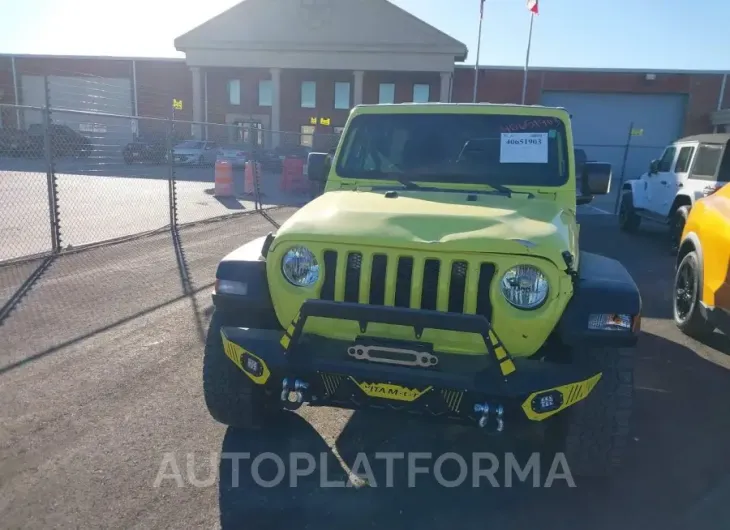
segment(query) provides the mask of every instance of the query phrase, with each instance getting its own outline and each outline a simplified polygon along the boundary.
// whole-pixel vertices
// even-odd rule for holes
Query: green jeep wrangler
[[[640,327],[641,298],[636,285],[620,262],[579,250],[576,205],[610,190],[611,165],[587,162],[577,179],[570,116],[564,109],[535,106],[476,104],[359,105],[352,110],[335,153],[309,155],[308,177],[325,184],[323,193],[296,212],[274,233],[246,244],[226,256],[217,268],[213,315],[205,352],[203,375],[205,401],[214,420],[239,428],[261,428],[285,409],[297,409],[300,405],[390,409],[473,424],[490,432],[510,431],[510,426],[553,425],[573,475],[607,475],[619,462],[626,446],[632,405],[634,352]]]

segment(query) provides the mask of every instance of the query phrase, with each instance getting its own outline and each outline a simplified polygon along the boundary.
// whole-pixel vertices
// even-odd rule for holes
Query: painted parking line
[[[584,205],[588,208],[597,212],[601,214],[608,215],[614,215],[613,213],[603,209],[590,205]]]

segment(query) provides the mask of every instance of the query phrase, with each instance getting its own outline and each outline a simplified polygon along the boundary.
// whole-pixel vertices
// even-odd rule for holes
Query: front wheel
[[[696,252],[692,251],[683,257],[676,271],[673,293],[673,315],[676,326],[685,334],[696,338],[701,338],[710,334],[714,331],[714,327],[703,315],[700,308],[701,299],[702,279],[699,261]]]
[[[670,251],[674,256],[678,252],[682,236],[690,210],[690,206],[685,205],[678,208],[673,215],[670,224]]]
[[[587,398],[568,409],[568,420],[565,433],[565,454],[570,471],[577,476],[608,476],[620,465],[628,445],[630,421],[632,413],[634,388],[633,379],[635,356],[635,348],[617,348],[598,347],[585,349],[577,353],[585,361],[593,361],[602,369],[602,377]]]
[[[217,310],[212,317],[206,342],[203,363],[203,386],[205,401],[209,412],[216,421],[229,426],[244,429],[259,429],[265,426],[278,415],[283,413],[282,409],[275,408],[262,387],[252,382],[225,354],[220,330],[226,319],[225,315]]]

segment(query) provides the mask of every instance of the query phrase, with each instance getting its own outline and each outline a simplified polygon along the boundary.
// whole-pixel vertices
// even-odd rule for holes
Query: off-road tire
[[[634,212],[633,193],[628,191],[623,193],[620,202],[618,216],[619,226],[622,231],[629,233],[633,233],[637,231],[641,222],[641,217]]]
[[[620,465],[629,441],[629,430],[633,404],[635,348],[624,348],[596,347],[583,350],[578,353],[584,360],[598,363],[603,373],[601,378],[589,396],[569,409],[564,442],[565,454],[571,474],[584,477],[603,477],[611,475]]]
[[[690,210],[690,206],[684,205],[677,208],[670,221],[670,231],[669,235],[670,239],[670,252],[672,255],[676,255],[679,249],[681,238]]]
[[[203,385],[205,401],[209,412],[214,419],[222,424],[241,429],[259,429],[266,426],[282,411],[270,405],[262,388],[251,381],[225,354],[220,329],[226,319],[226,315],[216,310],[212,317],[206,341],[203,363]]]
[[[702,289],[702,282],[701,271],[698,257],[696,252],[692,251],[685,255],[678,266],[676,272],[672,291],[673,297],[673,318],[677,327],[686,335],[699,339],[706,337],[714,332],[715,326],[708,321],[702,313],[700,309],[700,301]],[[678,283],[684,267],[689,267],[692,272],[694,284],[693,290],[690,301],[691,305],[687,316],[683,318],[679,313],[678,305]]]

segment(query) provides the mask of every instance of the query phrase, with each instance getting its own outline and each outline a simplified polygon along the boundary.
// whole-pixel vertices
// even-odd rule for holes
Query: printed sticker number
[[[548,133],[501,133],[500,159],[500,163],[548,163]]]

